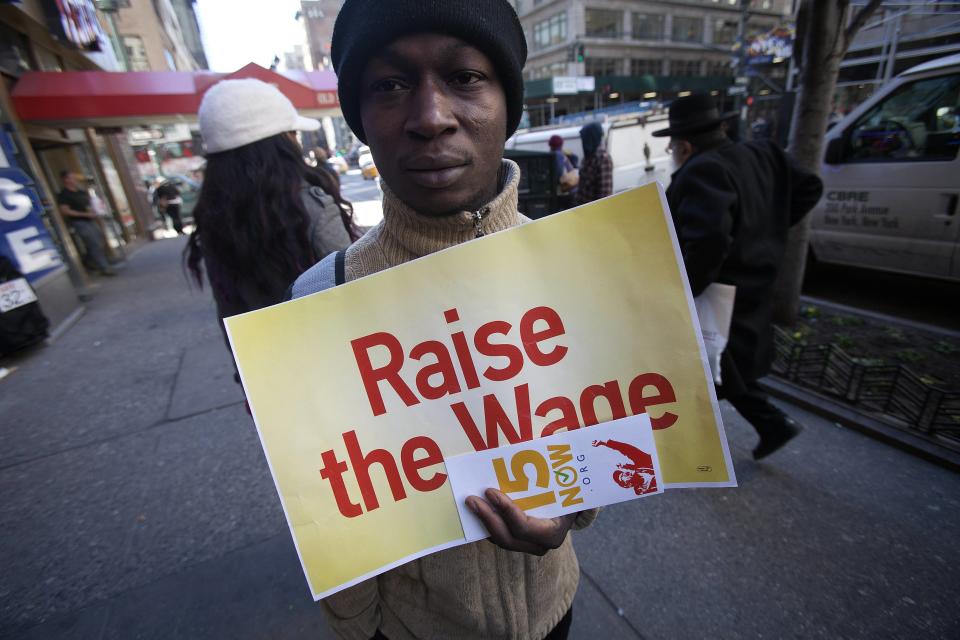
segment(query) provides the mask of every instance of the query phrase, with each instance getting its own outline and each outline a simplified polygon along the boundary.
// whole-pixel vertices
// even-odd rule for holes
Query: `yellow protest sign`
[[[431,551],[463,543],[464,535],[443,463],[445,457],[517,442],[641,413],[650,415],[665,487],[736,485],[677,247],[660,187],[648,185],[586,206],[464,244],[317,294],[229,319],[226,324],[247,396],[314,598],[318,598]]]

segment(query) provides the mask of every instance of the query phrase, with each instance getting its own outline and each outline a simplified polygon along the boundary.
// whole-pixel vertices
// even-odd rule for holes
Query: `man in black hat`
[[[338,92],[344,117],[358,138],[368,144],[383,180],[383,220],[344,252],[333,254],[307,271],[292,285],[291,296],[301,297],[524,222],[517,209],[520,174],[516,163],[502,159],[505,140],[518,128],[523,103],[523,70],[527,45],[517,15],[506,0],[347,0],[339,13],[332,38],[332,58],[338,77]],[[580,574],[568,530],[589,525],[597,510],[548,519],[529,517],[504,494],[490,489],[483,498],[472,495],[467,503],[491,532],[491,539],[442,551],[406,564],[326,598],[322,604],[337,634],[350,639],[471,638],[565,638],[571,622],[572,603]],[[464,278],[483,279],[484,273],[462,273]]]
[[[816,205],[823,191],[819,177],[801,167],[772,142],[733,143],[725,134],[725,123],[736,113],[721,114],[709,95],[694,95],[673,101],[669,111],[669,128],[652,133],[657,137],[670,136],[670,148],[676,169],[667,195],[693,295],[698,297],[713,281],[733,285],[737,288],[729,341],[721,359],[722,384],[717,393],[728,400],[756,429],[761,439],[752,456],[758,460],[773,453],[800,432],[801,427],[771,403],[756,381],[768,372],[773,354],[772,291],[786,246],[788,230]]]

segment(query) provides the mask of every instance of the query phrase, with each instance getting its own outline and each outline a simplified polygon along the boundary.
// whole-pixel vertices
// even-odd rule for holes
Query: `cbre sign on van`
[[[0,168],[0,253],[9,257],[31,283],[63,265],[60,255],[40,218],[41,205],[31,179],[25,172],[16,168]]]

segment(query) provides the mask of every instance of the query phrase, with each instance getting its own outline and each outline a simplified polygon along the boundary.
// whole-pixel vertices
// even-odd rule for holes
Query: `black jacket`
[[[730,338],[722,367],[724,386],[733,391],[745,381],[753,381],[767,373],[772,357],[772,306],[773,288],[786,246],[788,230],[816,205],[822,193],[822,183],[818,176],[803,169],[772,142],[730,143],[692,157],[673,176],[667,195],[693,294],[697,297],[710,283],[719,282],[734,285],[737,289]]]

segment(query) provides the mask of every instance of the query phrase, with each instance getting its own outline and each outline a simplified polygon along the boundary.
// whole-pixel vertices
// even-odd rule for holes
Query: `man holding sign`
[[[504,0],[461,3],[420,0],[346,0],[338,16],[331,44],[343,115],[358,137],[369,145],[384,182],[384,220],[339,257],[331,256],[300,277],[291,289],[296,298],[363,277],[467,241],[521,224],[525,219],[517,212],[518,166],[501,158],[505,141],[516,130],[522,111],[523,92],[522,69],[527,56],[523,31],[513,8]],[[490,531],[491,539],[453,548],[411,562],[328,597],[322,602],[335,630],[345,638],[558,638],[566,637],[579,576],[577,561],[567,532],[588,525],[596,516],[596,510],[543,519],[528,516],[505,494],[490,489],[484,498],[470,497],[466,503]],[[337,479],[341,463],[332,457],[324,468],[328,478]],[[388,372],[382,380],[402,390],[403,380]],[[464,273],[463,278],[484,278],[484,273]],[[460,321],[454,308],[446,322]]]

